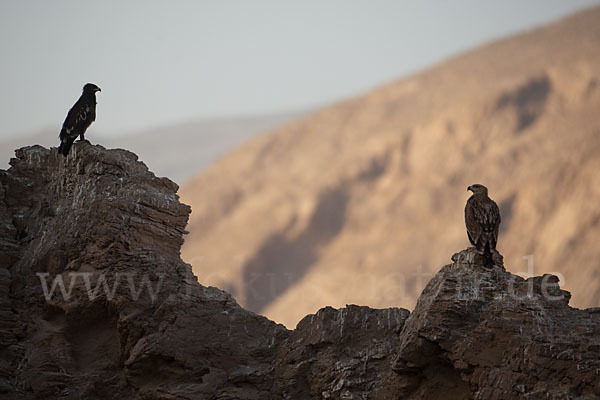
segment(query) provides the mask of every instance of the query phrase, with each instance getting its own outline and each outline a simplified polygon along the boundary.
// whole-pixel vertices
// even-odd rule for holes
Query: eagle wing
[[[472,245],[477,246],[480,241],[482,232],[482,227],[480,222],[481,218],[481,211],[477,204],[477,201],[472,197],[468,199],[465,209],[465,221],[467,232],[468,238]]]
[[[465,209],[465,220],[468,236],[471,243],[478,247],[484,247],[488,242],[492,249],[495,249],[498,237],[499,227],[501,220],[499,208],[495,202],[487,197],[480,199],[473,195],[467,202]]]
[[[496,203],[492,200],[488,198],[489,202],[486,202],[486,227],[489,231],[489,238],[491,242],[491,248],[495,249],[498,240],[499,228],[501,221],[501,217],[499,208]]]
[[[81,97],[70,110],[64,122],[59,136],[61,140],[65,140],[68,138],[74,139],[83,133],[95,119],[95,105],[90,104]]]

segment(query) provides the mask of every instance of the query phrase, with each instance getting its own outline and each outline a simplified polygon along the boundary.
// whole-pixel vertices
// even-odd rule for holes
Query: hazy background
[[[84,82],[94,82],[104,90],[99,94],[98,119],[90,129],[90,139],[206,117],[242,116],[306,110],[347,97],[407,74],[481,43],[546,22],[598,2],[590,0],[485,1],[469,0],[448,2],[428,1],[413,2],[395,1],[312,1],[291,2],[269,1],[177,1],[171,2],[123,1],[5,1],[0,3],[0,46],[2,53],[0,68],[1,103],[0,140],[41,130],[57,132],[69,108],[78,97]]]

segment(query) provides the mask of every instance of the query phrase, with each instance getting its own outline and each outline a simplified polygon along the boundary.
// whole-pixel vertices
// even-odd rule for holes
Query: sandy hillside
[[[600,8],[595,8],[534,31],[496,42],[450,60],[428,70],[321,111],[257,139],[231,153],[182,187],[182,198],[193,210],[182,255],[192,265],[201,282],[227,289],[246,307],[293,328],[299,318],[325,305],[339,307],[351,302],[374,307],[399,306],[411,309],[424,284],[452,254],[468,246],[463,219],[468,184],[484,183],[500,206],[503,220],[499,247],[511,272],[528,271],[524,256],[533,255],[534,273],[557,272],[564,276],[563,287],[576,293],[570,304],[578,306],[600,305],[600,44]]]

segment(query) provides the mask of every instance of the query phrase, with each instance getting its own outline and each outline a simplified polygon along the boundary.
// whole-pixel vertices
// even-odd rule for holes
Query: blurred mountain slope
[[[563,274],[562,286],[575,293],[572,304],[578,306],[599,305],[600,293],[600,147],[600,8],[594,8],[549,25],[466,53],[423,72],[313,114],[242,146],[184,185],[181,197],[193,210],[182,255],[203,282],[227,289],[245,306],[291,327],[303,316],[325,305],[339,307],[351,302],[376,307],[399,306],[411,309],[423,286],[451,253],[468,245],[462,216],[469,183],[484,183],[490,190],[490,196],[500,204],[503,219],[499,249],[515,272],[527,271],[527,260],[533,260],[533,273],[551,272]]]

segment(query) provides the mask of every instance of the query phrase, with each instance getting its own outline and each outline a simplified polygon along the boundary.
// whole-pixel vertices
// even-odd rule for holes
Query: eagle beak
[[[470,191],[472,189],[471,186],[468,186],[467,189],[467,191]]]
[[[101,90],[98,86],[97,91],[101,91]]]

